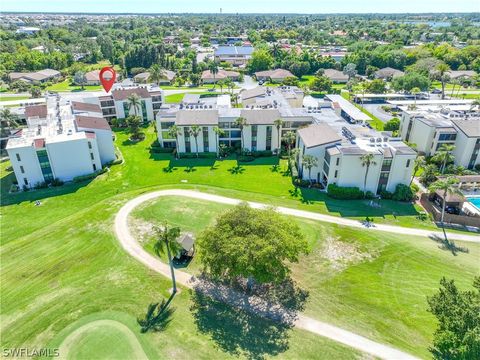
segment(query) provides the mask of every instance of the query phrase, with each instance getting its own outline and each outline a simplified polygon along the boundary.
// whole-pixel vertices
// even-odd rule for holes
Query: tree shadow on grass
[[[457,246],[453,240],[449,240],[444,229],[443,228],[444,235],[443,237],[435,234],[430,235],[429,238],[434,241],[438,243],[439,245],[438,247],[443,250],[451,252],[453,256],[457,256],[458,252],[467,253],[469,253],[469,249],[465,247],[463,247]]]
[[[185,172],[189,173],[194,172],[198,170],[192,165],[188,166],[185,170],[184,168],[184,172]]]
[[[141,333],[145,333],[149,331],[159,332],[165,330],[169,325],[172,320],[172,317],[176,308],[170,307],[170,303],[175,295],[172,294],[166,302],[164,298],[161,303],[153,303],[149,304],[145,316],[142,318],[137,318],[137,322],[140,326]]]
[[[272,320],[261,318],[249,312],[235,308],[213,299],[208,295],[198,291],[193,291],[191,309],[195,323],[199,331],[211,337],[211,338],[221,350],[235,356],[244,356],[250,359],[263,359],[267,356],[274,356],[283,353],[288,349],[289,336],[288,331],[294,325],[276,322]]]
[[[243,174],[245,171],[245,167],[244,167],[241,165],[237,165],[227,170],[233,175]]]
[[[270,169],[270,171],[276,173],[280,172],[280,165],[276,164],[274,165],[272,165]]]
[[[165,173],[171,173],[176,170],[178,169],[174,167],[169,164],[169,165],[163,168],[162,171]]]

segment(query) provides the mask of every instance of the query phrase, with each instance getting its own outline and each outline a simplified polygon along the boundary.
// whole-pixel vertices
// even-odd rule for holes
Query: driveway
[[[389,105],[385,103],[381,103],[383,104],[364,104],[364,108],[378,118],[383,122],[387,122],[391,119],[394,117],[392,115],[387,113],[381,109],[381,106],[385,105]]]

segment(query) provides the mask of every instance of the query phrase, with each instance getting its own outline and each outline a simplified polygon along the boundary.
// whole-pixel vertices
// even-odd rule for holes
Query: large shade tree
[[[299,255],[308,253],[308,244],[298,225],[279,214],[273,209],[253,209],[245,202],[217,217],[216,224],[202,231],[197,241],[200,259],[205,271],[213,277],[217,278],[233,280],[237,278],[246,278],[251,286],[253,280],[262,283],[278,283],[285,279],[290,272],[289,263],[299,262]]]
[[[438,325],[433,337],[433,345],[429,349],[435,360],[453,360],[480,359],[480,277],[476,276],[473,282],[473,289],[464,291],[458,289],[453,280],[441,279],[439,291],[432,296],[428,298],[428,311],[434,315],[438,321]]]

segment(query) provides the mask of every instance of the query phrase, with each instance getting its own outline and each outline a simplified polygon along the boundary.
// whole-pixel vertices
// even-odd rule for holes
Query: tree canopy
[[[441,278],[439,291],[428,299],[429,311],[437,318],[438,324],[430,350],[434,358],[440,360],[449,359],[453,360],[480,359],[480,277],[476,277],[473,282],[473,290],[462,291],[458,289],[454,281]]]
[[[289,263],[299,261],[299,255],[308,253],[308,244],[298,225],[294,222],[290,221],[271,209],[261,210],[252,208],[246,203],[242,203],[218,217],[214,225],[204,230],[200,235],[197,242],[199,255],[205,271],[214,277],[228,278],[232,280],[238,277],[252,278],[261,283],[279,282],[285,279],[289,273]]]

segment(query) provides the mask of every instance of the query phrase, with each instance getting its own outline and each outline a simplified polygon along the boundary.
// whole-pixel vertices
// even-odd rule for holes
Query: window
[[[406,164],[407,169],[410,165],[410,161],[412,160],[408,159],[406,163]]]
[[[336,166],[340,165],[339,164],[340,158],[337,158],[336,161]],[[336,176],[335,175],[335,177],[336,177]]]
[[[16,152],[16,157],[17,161],[21,161],[20,155],[17,153]]]
[[[24,184],[27,186],[28,186],[28,182],[27,178],[22,179],[24,180]]]
[[[185,127],[184,129],[185,145],[185,152],[190,153],[191,151],[191,143],[190,138],[189,127]]]
[[[93,164],[93,171],[96,171],[97,170],[96,165],[97,164]]]
[[[203,144],[204,148],[203,150],[204,152],[208,152],[209,150],[209,138],[208,127],[203,127]]]
[[[454,141],[456,138],[456,134],[452,134],[444,133],[439,135],[439,141]]]
[[[174,122],[161,122],[161,129],[167,130],[175,124]]]
[[[257,149],[257,138],[258,126],[256,125],[252,125],[251,132],[251,149],[252,151],[256,151]]]
[[[22,174],[25,173],[24,168],[23,166],[20,166],[20,170]]]
[[[272,141],[272,126],[267,126],[266,129],[266,150],[269,151],[270,151],[272,146],[271,147]]]
[[[94,160],[94,157],[93,153],[90,153],[91,157],[91,160]]]
[[[334,177],[335,178],[337,178],[338,174],[338,170],[335,170]]]
[[[91,149],[92,149],[92,145],[90,141],[88,141],[88,148]]]

